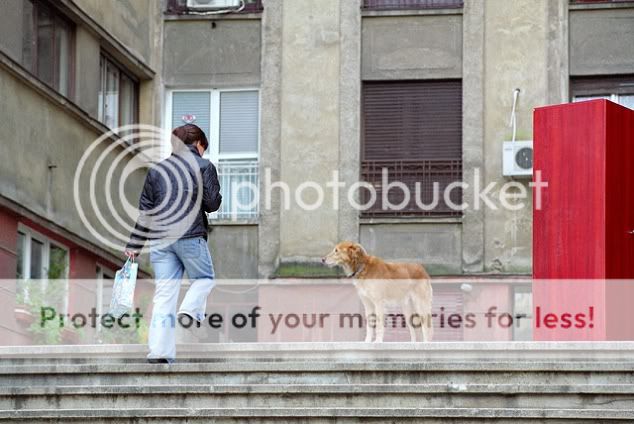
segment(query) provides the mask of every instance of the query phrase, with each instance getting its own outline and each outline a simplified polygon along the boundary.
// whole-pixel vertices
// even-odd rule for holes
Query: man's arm
[[[148,172],[139,201],[139,208],[140,214],[138,218],[134,229],[131,234],[130,239],[126,247],[126,252],[130,252],[136,254],[142,249],[148,237],[151,226],[151,221],[152,217],[146,212],[154,209],[154,197],[152,187],[152,181],[151,172]]]
[[[220,186],[216,169],[214,165],[210,162],[203,171],[203,194],[202,207],[205,212],[209,213],[217,211],[221,205],[222,197],[220,193]]]

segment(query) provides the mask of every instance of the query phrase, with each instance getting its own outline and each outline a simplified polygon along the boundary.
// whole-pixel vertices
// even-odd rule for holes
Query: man
[[[139,253],[147,240],[150,245],[150,259],[155,275],[155,288],[152,317],[148,339],[149,348],[148,363],[173,363],[176,354],[175,339],[176,322],[182,320],[185,325],[195,325],[192,321],[204,321],[207,299],[214,285],[214,273],[212,260],[207,243],[207,213],[218,210],[221,203],[220,187],[216,169],[212,163],[201,157],[209,144],[204,132],[196,125],[188,124],[172,130],[173,154],[167,159],[160,162],[150,169],[146,178],[139,203],[140,215],[126,249],[126,255],[133,258]],[[192,282],[176,315],[176,309],[181,281],[184,271]]]

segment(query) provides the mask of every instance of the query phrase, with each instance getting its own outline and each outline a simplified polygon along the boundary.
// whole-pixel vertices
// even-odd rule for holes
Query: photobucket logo
[[[470,184],[462,180],[449,180],[438,176],[435,181],[433,176],[420,181],[414,181],[410,179],[406,182],[392,178],[388,167],[380,169],[380,178],[376,181],[358,181],[347,186],[345,182],[341,181],[337,170],[332,171],[332,179],[326,182],[305,181],[293,188],[285,181],[272,181],[271,169],[265,168],[262,184],[252,181],[228,181],[230,187],[224,187],[225,193],[230,192],[230,206],[224,213],[234,219],[240,218],[245,211],[252,211],[260,205],[266,210],[271,210],[275,192],[280,194],[282,209],[288,210],[295,205],[304,211],[313,211],[322,208],[340,209],[342,197],[354,209],[360,211],[387,211],[416,213],[421,212],[454,212],[459,213],[468,209],[477,210],[484,208],[517,211],[525,208],[530,197],[529,189],[534,190],[533,202],[536,209],[541,211],[543,199],[543,190],[548,187],[548,183],[542,179],[541,171],[535,170],[534,179],[527,184],[517,181],[508,181],[502,184],[496,181],[483,185],[480,169],[474,168]],[[472,199],[470,203],[462,199]],[[264,201],[260,203],[262,195]]]
[[[73,187],[74,203],[83,224],[102,245],[120,252],[132,238],[139,240],[152,240],[158,243],[183,236],[200,216],[203,188],[200,167],[194,154],[179,141],[172,144],[180,148],[166,160],[162,160],[166,155],[165,147],[170,140],[171,134],[163,129],[149,125],[128,125],[107,132],[93,142],[83,154],[75,172]],[[138,193],[133,190],[147,173],[149,168],[152,172],[146,179],[161,180],[165,189],[160,199],[154,199],[154,193],[146,187],[141,196],[151,200],[146,203],[151,206],[139,209]]]

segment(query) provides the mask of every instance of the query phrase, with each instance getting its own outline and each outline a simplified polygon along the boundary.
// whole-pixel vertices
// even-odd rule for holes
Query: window
[[[115,272],[100,265],[96,265],[97,292],[97,301],[96,308],[97,316],[101,317],[109,311],[113,288]],[[101,330],[101,320],[98,320],[98,330]]]
[[[99,121],[112,129],[127,125],[133,124],[138,122],[138,81],[130,74],[108,57],[102,54],[100,60],[100,81],[98,117]]]
[[[72,48],[74,33],[73,24],[69,21],[54,8],[44,1],[24,0],[23,6],[22,64],[42,81],[58,91],[63,95],[71,97],[72,57]]]
[[[362,7],[364,9],[379,10],[395,10],[418,9],[445,8],[459,8],[463,7],[463,0],[363,0]]]
[[[634,110],[634,75],[625,76],[583,77],[575,77],[571,78],[571,93],[573,102],[604,98]]]
[[[256,191],[258,184],[259,108],[259,93],[257,89],[224,89],[222,90],[201,90],[171,91],[167,123],[171,123],[172,128],[189,123],[197,124],[207,135],[210,145],[205,154],[217,167],[223,198],[221,209],[211,217],[219,219],[257,219],[258,210]],[[235,190],[235,196],[231,196]]]
[[[364,82],[362,91],[363,127],[361,178],[375,187],[377,200],[361,214],[365,217],[390,216],[460,216],[461,212],[452,209],[446,204],[443,193],[450,183],[462,180],[462,85],[460,80],[436,80],[428,81]],[[409,202],[397,210],[391,210],[382,203],[383,172],[388,172],[387,182],[403,182],[410,192]],[[394,206],[405,201],[403,190],[391,189],[386,197]],[[457,205],[461,203],[461,192],[457,188],[450,191],[450,199]],[[371,199],[369,191],[361,190],[361,204],[368,204]],[[418,207],[417,199],[424,204],[426,208]]]
[[[17,249],[18,255],[16,277],[23,282],[18,285],[18,290],[17,295],[21,297],[25,300],[29,300],[29,285],[25,280],[65,280],[68,278],[69,262],[69,254],[67,248],[30,229],[30,228],[20,225],[18,231],[18,244]],[[67,303],[67,294],[68,288],[67,281],[63,283],[64,292],[61,306],[65,312],[68,306]],[[43,291],[47,284],[46,281],[42,286]]]
[[[517,286],[513,288],[513,314],[515,322],[519,325],[513,325],[513,341],[532,341],[533,312],[532,307],[532,290],[531,286]]]

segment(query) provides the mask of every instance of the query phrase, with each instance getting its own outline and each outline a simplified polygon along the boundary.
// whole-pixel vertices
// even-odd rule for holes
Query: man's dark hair
[[[204,132],[201,128],[196,125],[192,124],[185,124],[185,125],[175,128],[172,132],[173,137],[177,138],[185,144],[190,145],[200,140],[202,146],[206,149],[208,148],[209,144],[208,140]]]

